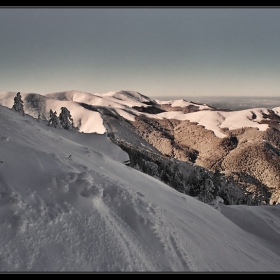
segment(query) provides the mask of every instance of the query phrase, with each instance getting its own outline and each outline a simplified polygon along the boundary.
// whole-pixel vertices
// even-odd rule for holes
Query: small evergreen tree
[[[48,121],[48,126],[51,126],[57,128],[62,128],[68,130],[74,131],[78,131],[78,128],[74,126],[73,120],[71,116],[70,111],[65,107],[61,107],[61,112],[58,117],[56,111],[54,113],[51,108],[50,111],[50,118]]]
[[[50,119],[48,121],[48,125],[56,128],[60,128],[61,127],[59,118],[58,117],[56,114],[57,114],[55,110],[55,112],[52,111],[52,109],[50,109]]]
[[[75,129],[72,117],[69,110],[65,107],[61,107],[61,112],[59,116],[59,119],[61,124],[64,129],[69,130],[73,130]]]
[[[20,92],[18,92],[16,96],[14,98],[14,104],[12,108],[12,110],[16,110],[14,111],[18,112],[24,116],[25,114],[23,105],[23,101],[22,101]]]

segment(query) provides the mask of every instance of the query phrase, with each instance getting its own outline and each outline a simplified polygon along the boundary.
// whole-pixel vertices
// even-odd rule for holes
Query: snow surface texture
[[[228,112],[222,111],[213,111],[208,105],[201,105],[183,100],[171,100],[167,101],[153,100],[135,91],[113,91],[106,93],[97,93],[93,94],[77,91],[67,91],[65,92],[60,92],[43,95],[31,93],[21,93],[23,101],[27,97],[36,96],[38,103],[43,104],[40,108],[40,114],[48,119],[50,109],[60,114],[60,107],[67,107],[73,118],[75,126],[79,126],[80,132],[89,133],[97,133],[102,134],[106,132],[99,109],[101,107],[106,108],[113,113],[131,121],[135,121],[135,116],[142,115],[146,115],[151,118],[166,119],[188,120],[192,122],[196,122],[209,130],[212,130],[217,137],[223,138],[227,136],[219,128],[229,128],[230,130],[245,127],[255,127],[262,131],[268,129],[268,124],[262,124],[258,123],[263,119],[262,113],[268,114],[267,108],[259,108]],[[184,107],[192,104],[199,107],[200,111],[186,114],[181,111],[172,111],[154,114],[139,112],[132,107],[136,106],[138,107],[145,106],[149,106],[145,103],[153,101],[162,104],[167,104],[173,107],[177,106]],[[15,92],[2,92],[0,95],[0,105],[10,108],[13,106]],[[35,108],[27,107],[25,102],[25,113],[37,118],[38,112],[33,110]],[[279,116],[280,107],[271,109]],[[252,119],[252,114],[256,114],[256,118]]]
[[[27,271],[40,272],[274,272],[280,272],[280,206],[227,206],[220,204],[220,211],[194,198],[178,192],[156,179],[131,168],[122,163],[128,160],[128,155],[110,141],[106,135],[72,132],[47,126],[47,121],[40,121],[28,115],[24,116],[0,105],[0,271],[5,272]],[[86,109],[81,117],[89,116]]]

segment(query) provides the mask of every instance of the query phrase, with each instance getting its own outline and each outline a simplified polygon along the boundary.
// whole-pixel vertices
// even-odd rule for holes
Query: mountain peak
[[[111,91],[107,93],[102,94],[102,96],[111,97],[123,101],[127,101],[131,100],[134,102],[136,101],[142,103],[150,102],[154,102],[154,100],[136,91],[126,90],[121,90],[119,91]]]

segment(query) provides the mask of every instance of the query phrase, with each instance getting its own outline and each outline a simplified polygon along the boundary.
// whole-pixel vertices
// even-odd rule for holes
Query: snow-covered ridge
[[[227,136],[219,128],[227,128],[231,130],[244,127],[254,127],[262,131],[268,129],[268,124],[259,123],[264,119],[262,113],[269,114],[267,108],[257,108],[238,111],[227,111],[215,110],[206,104],[199,104],[187,101],[183,99],[177,100],[169,100],[165,101],[152,99],[135,91],[122,90],[120,91],[111,91],[107,93],[95,93],[95,94],[72,90],[73,91],[58,92],[42,95],[34,93],[21,93],[23,100],[25,100],[25,112],[36,118],[39,111],[42,117],[48,118],[49,109],[59,112],[62,106],[67,107],[70,111],[76,126],[79,126],[80,132],[89,133],[97,133],[102,134],[107,130],[103,124],[102,114],[98,111],[100,107],[105,107],[114,114],[117,114],[126,119],[131,121],[135,121],[135,116],[142,114],[152,118],[165,119],[169,119],[188,120],[192,122],[196,122],[209,130],[212,130],[216,136],[222,138]],[[177,108],[181,106],[182,110],[171,111],[154,114],[139,112],[135,108],[151,106],[149,104],[162,105],[169,105]],[[11,108],[13,104],[13,99],[17,92],[2,92],[0,95],[0,105]],[[200,111],[189,113],[184,113],[182,109],[191,105],[198,107]],[[272,109],[275,114],[279,115],[280,107]]]
[[[162,100],[156,99],[155,101],[159,104],[163,104],[170,105],[172,107],[186,107],[192,105],[196,106],[200,109],[198,110],[211,110],[211,106],[210,108],[207,104],[199,104],[189,101],[183,100],[185,99],[171,100]]]
[[[115,145],[105,135],[78,133],[47,126],[45,121],[38,121],[27,114],[24,116],[10,109],[0,106],[0,249],[0,272],[177,272],[256,272],[279,271],[280,252],[278,244],[280,223],[279,218],[280,205],[271,207],[261,206],[250,207],[239,205],[226,206],[221,204],[221,212],[211,206],[185,194],[180,193],[155,178],[142,173],[125,165],[128,156],[122,149]],[[67,101],[46,99],[54,104]],[[75,102],[69,101],[69,105],[78,106]]]
[[[101,94],[103,97],[116,99],[126,103],[127,101],[127,104],[132,105],[134,102],[139,103],[152,102],[154,101],[150,98],[138,92],[134,91],[125,91],[121,90],[123,91],[109,91],[111,92]]]
[[[227,137],[219,128],[227,128],[230,130],[236,129],[244,127],[253,127],[257,128],[261,131],[268,129],[268,124],[260,124],[259,122],[264,119],[262,113],[268,114],[268,109],[264,108],[256,108],[254,109],[248,109],[240,111],[231,111],[229,112],[221,111],[203,110],[196,112],[185,114],[180,111],[174,111],[161,113],[153,117],[162,118],[184,120],[188,120],[192,122],[196,122],[200,125],[204,126],[205,128],[214,132],[216,136],[222,138]],[[256,117],[254,120],[251,116],[255,113]]]

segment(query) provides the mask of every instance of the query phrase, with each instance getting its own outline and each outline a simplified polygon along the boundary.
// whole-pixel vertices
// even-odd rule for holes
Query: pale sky
[[[75,90],[93,93],[105,93],[110,91],[131,90],[139,92],[150,97],[157,96],[198,96],[237,95],[280,96],[280,8],[218,7],[214,8],[172,7],[143,7],[137,8],[123,7],[113,8],[83,7],[12,8],[0,7],[0,59],[1,63],[0,80],[0,92],[9,91],[32,92],[42,94],[60,91]]]
[[[256,206],[238,205],[225,205],[219,198],[209,205],[195,198],[179,192],[153,177],[125,165],[129,156],[109,139],[105,134],[89,133],[81,133],[47,126],[47,121],[39,121],[28,114],[24,116],[6,107],[0,106],[0,246],[0,273],[21,272],[89,272],[155,272],[162,273],[227,272],[280,273],[280,204]],[[84,119],[88,117],[85,110],[79,116]],[[71,107],[71,113],[75,114],[75,108]]]

